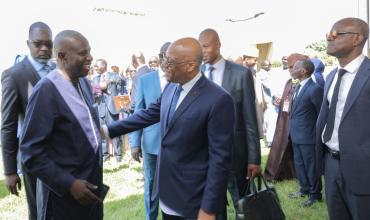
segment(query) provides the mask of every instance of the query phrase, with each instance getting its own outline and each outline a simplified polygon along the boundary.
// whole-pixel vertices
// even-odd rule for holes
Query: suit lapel
[[[341,122],[343,119],[349,111],[355,101],[359,95],[362,90],[363,87],[368,80],[370,76],[370,63],[368,58],[365,58],[365,59],[362,63],[354,79],[347,97],[343,112],[341,119]]]
[[[226,59],[225,64],[225,68],[222,81],[222,87],[227,91],[231,91],[230,87],[231,83],[230,84],[231,80],[232,72],[230,63]]]
[[[201,93],[201,89],[204,85],[206,79],[204,75],[202,75],[200,79],[195,84],[180,104],[176,110],[171,121],[169,123],[164,136],[165,137],[168,132],[173,126],[176,121],[188,108],[199,96]],[[165,120],[167,121],[169,107],[168,107]]]
[[[311,83],[313,83],[312,79],[309,79],[305,85],[303,87],[299,93],[297,97],[296,96],[294,101],[293,102],[292,111],[293,113],[301,101],[302,97],[303,96],[304,96],[306,91],[311,85]]]
[[[27,57],[22,61],[23,68],[24,67],[26,69],[29,74],[25,75],[26,78],[27,76],[27,81],[29,81],[33,87],[34,86],[35,86],[37,82],[41,79],[39,75],[32,65],[29,61]]]

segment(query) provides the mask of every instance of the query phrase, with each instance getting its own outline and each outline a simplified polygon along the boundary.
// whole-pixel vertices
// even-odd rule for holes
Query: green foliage
[[[322,60],[322,61],[325,65],[326,66],[332,66],[334,63],[335,58],[331,56],[330,56],[326,53],[327,47],[327,45],[326,40],[319,40],[321,41],[314,42],[306,46],[305,48],[311,57],[316,57]]]

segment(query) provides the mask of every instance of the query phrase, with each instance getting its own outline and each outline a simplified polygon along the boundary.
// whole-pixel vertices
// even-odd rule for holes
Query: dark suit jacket
[[[28,100],[28,98],[31,94],[32,89],[40,79],[40,77],[27,58],[25,58],[19,63],[8,69],[3,72],[1,81],[2,83],[2,100],[1,104],[2,112],[2,116],[1,137],[4,166],[4,170],[5,174],[13,174],[17,173],[17,154],[19,146],[17,134],[18,126],[18,116],[23,120]]]
[[[317,119],[320,109],[322,101],[323,93],[323,89],[310,78],[303,87],[299,93],[299,94],[293,101],[291,112],[290,127],[290,134],[292,142],[296,144],[315,144],[316,140],[316,123]]]
[[[370,129],[369,117],[370,101],[370,60],[365,58],[356,75],[347,97],[338,131],[340,154],[340,167],[344,178],[350,189],[354,194],[363,195],[370,195],[370,174],[369,170],[370,164],[370,137],[369,133]],[[332,83],[337,70],[335,69],[328,75],[325,86],[323,101],[317,123],[317,148],[319,163],[320,165],[323,154],[323,145],[321,136],[326,123],[329,111],[329,105],[327,99],[328,91]]]
[[[167,117],[176,85],[171,83],[165,88],[161,96],[156,103],[152,103],[147,109],[136,112],[130,117],[122,121],[116,122],[108,127],[110,136],[113,137],[148,126],[160,121],[161,129],[161,148],[158,165],[157,178],[159,198],[166,204],[185,217],[196,217],[200,208],[210,213],[219,213],[225,204],[227,180],[231,164],[231,150],[234,127],[234,105],[231,96],[217,85],[202,76],[178,107],[172,119],[166,127]]]

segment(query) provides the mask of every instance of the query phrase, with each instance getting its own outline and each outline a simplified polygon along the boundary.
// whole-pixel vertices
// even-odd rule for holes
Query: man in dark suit
[[[119,74],[107,71],[107,61],[103,59],[98,59],[96,62],[96,70],[98,75],[94,77],[92,82],[92,86],[99,88],[97,93],[94,94],[96,102],[98,106],[98,110],[100,118],[100,122],[103,124],[108,124],[119,119],[119,112],[115,109],[113,97],[119,95],[120,91],[121,91],[122,81]],[[117,161],[120,162],[122,159],[122,152],[121,148],[122,142],[121,136],[116,138],[112,139],[112,144],[114,151],[115,156]],[[104,140],[103,145],[103,157],[104,161],[108,160],[109,156],[108,148],[109,144],[109,140]]]
[[[51,72],[37,84],[30,97],[26,112],[22,133],[20,139],[20,146],[22,154],[22,162],[29,171],[38,178],[37,185],[38,192],[37,199],[37,219],[52,219],[57,220],[76,219],[103,220],[102,198],[102,171],[101,142],[99,130],[99,120],[93,105],[93,97],[90,84],[86,77],[90,69],[90,65],[93,58],[90,54],[90,47],[86,38],[76,31],[67,30],[61,32],[55,37],[54,53],[57,58],[57,69]]]
[[[21,181],[19,177],[17,165],[18,161],[17,157],[19,145],[19,133],[24,116],[29,97],[34,86],[41,78],[48,74],[50,70],[56,67],[50,60],[52,53],[52,33],[50,28],[44,22],[36,22],[29,27],[29,36],[27,43],[31,54],[12,67],[4,71],[2,75],[2,118],[1,133],[2,149],[4,166],[5,182],[8,189],[12,194],[18,195],[18,190],[21,186]],[[36,178],[26,170],[22,169],[23,176],[29,213],[29,219],[36,219]]]
[[[233,169],[229,179],[229,190],[232,196],[235,208],[239,199],[242,195],[247,183],[246,178],[253,176],[260,172],[260,163],[261,161],[259,137],[255,104],[255,94],[253,76],[250,70],[244,67],[225,60],[220,53],[220,49],[221,45],[219,37],[216,31],[212,29],[207,29],[201,32],[198,39],[202,47],[203,53],[203,61],[205,64],[203,67],[205,75],[210,79],[230,93],[233,98],[234,104],[236,107],[236,132],[234,138],[232,169]]]
[[[302,61],[296,61],[292,70],[292,77],[299,80],[299,83],[295,89],[293,99],[291,110],[290,129],[290,135],[293,147],[295,168],[300,187],[300,191],[290,194],[290,197],[297,198],[305,195],[309,195],[309,199],[302,204],[306,207],[310,206],[317,201],[321,201],[322,199],[321,191],[322,187],[321,180],[321,173],[317,171],[315,159],[315,155],[316,121],[321,107],[323,92],[322,88],[312,80],[311,76],[314,71],[314,64],[309,60],[304,60]]]
[[[339,66],[328,75],[324,90],[323,101],[317,124],[318,165],[324,159],[325,190],[329,216],[331,220],[346,219],[369,219],[370,215],[370,174],[369,170],[370,164],[370,124],[368,120],[370,105],[370,60],[362,54],[363,48],[368,38],[369,32],[369,25],[359,18],[345,18],[336,22],[327,36],[327,54],[337,57]]]
[[[166,87],[157,102],[150,104],[147,108],[137,112],[127,119],[109,125],[106,133],[113,137],[154,124],[160,121],[161,131],[161,147],[156,173],[154,192],[158,193],[164,220],[216,219],[216,215],[225,209],[226,203],[226,192],[227,180],[231,166],[231,155],[234,130],[234,104],[231,96],[224,90],[206,78],[200,71],[200,67],[202,60],[202,50],[197,40],[192,38],[182,38],[171,44],[167,51],[165,59],[165,77],[170,83]]]
[[[151,199],[156,167],[157,160],[160,148],[160,124],[158,123],[140,130],[130,133],[131,147],[131,154],[134,159],[140,162],[140,158],[141,152],[144,160],[143,164],[144,166],[144,199],[146,214],[146,220],[156,220],[158,216],[158,206],[159,202],[157,197]],[[160,57],[159,61],[160,65],[159,69],[141,76],[138,80],[138,84],[135,103],[135,112],[148,107],[150,103],[155,102],[160,96],[168,82],[165,77],[163,59],[170,44],[170,42],[166,42],[161,48],[159,53]]]

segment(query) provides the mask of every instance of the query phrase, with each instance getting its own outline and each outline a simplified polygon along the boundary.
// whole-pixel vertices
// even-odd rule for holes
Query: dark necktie
[[[328,116],[325,131],[323,137],[324,143],[328,142],[331,139],[334,127],[335,118],[336,112],[337,103],[338,99],[338,95],[341,82],[343,76],[347,71],[344,69],[340,69],[338,72],[337,82],[336,82],[331,100],[331,102]]]
[[[172,99],[170,108],[168,117],[167,121],[167,125],[168,125],[172,118],[175,112],[177,103],[178,103],[178,100],[180,96],[180,94],[183,90],[182,86],[179,84],[176,88],[176,90]]]
[[[212,82],[213,80],[213,72],[215,68],[216,67],[211,66],[210,65],[208,69],[209,71],[209,78]]]
[[[298,96],[301,85],[302,84],[299,84],[295,87],[293,100],[295,100],[297,97]]]

